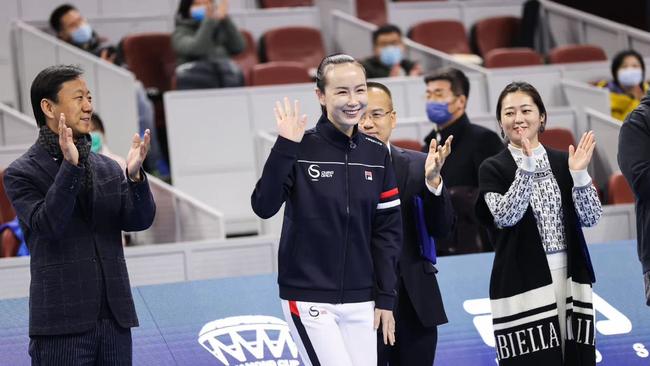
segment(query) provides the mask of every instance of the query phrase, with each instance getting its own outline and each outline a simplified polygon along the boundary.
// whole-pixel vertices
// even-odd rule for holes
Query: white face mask
[[[641,68],[631,67],[619,69],[617,74],[618,80],[621,85],[625,87],[630,87],[638,85],[642,82],[643,77]]]

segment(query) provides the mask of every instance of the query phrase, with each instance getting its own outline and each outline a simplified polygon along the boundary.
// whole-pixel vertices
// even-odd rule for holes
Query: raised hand
[[[221,0],[217,6],[217,8],[215,14],[216,19],[221,20],[225,18],[228,14],[229,6],[229,0]]]
[[[66,126],[65,121],[65,114],[61,112],[58,126],[59,144],[61,149],[65,160],[74,165],[78,165],[79,157],[79,153],[74,143],[72,129]]]
[[[445,141],[444,145],[438,145],[436,140],[432,139],[429,147],[429,151],[425,163],[425,176],[428,184],[437,188],[441,181],[440,173],[446,159],[451,154],[451,144],[453,139],[453,135],[451,135]]]
[[[530,144],[530,142],[528,138],[524,136],[523,132],[520,133],[521,139],[521,145],[523,152],[525,156],[532,157],[533,155],[532,150]]]
[[[395,343],[395,322],[394,317],[392,311],[379,309],[375,308],[374,324],[374,328],[376,331],[381,323],[383,336],[384,344],[390,344],[392,347]]]
[[[128,153],[126,160],[128,173],[129,173],[129,178],[134,181],[141,181],[140,169],[144,160],[149,150],[151,137],[150,136],[150,130],[146,128],[143,140],[136,132],[132,140],[132,145]]]
[[[294,108],[292,109],[288,98],[284,97],[284,108],[279,101],[276,101],[276,105],[274,109],[279,135],[294,142],[300,142],[304,135],[307,117],[305,114],[299,117],[300,110],[298,101],[294,100]]]
[[[596,144],[595,137],[593,131],[588,131],[583,134],[576,149],[573,145],[569,145],[569,155],[568,162],[570,170],[582,170],[586,169],[591,159]]]

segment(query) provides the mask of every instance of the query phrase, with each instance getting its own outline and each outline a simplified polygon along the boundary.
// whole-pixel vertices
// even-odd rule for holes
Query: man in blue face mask
[[[462,71],[452,68],[443,68],[425,78],[426,90],[426,115],[435,127],[426,138],[424,152],[428,152],[428,147],[432,139],[436,139],[438,143],[446,141],[449,136],[453,135],[452,151],[441,171],[441,175],[445,177],[445,184],[452,198],[452,204],[457,215],[457,224],[451,235],[438,241],[437,246],[440,255],[456,254],[486,251],[491,249],[489,235],[479,225],[474,212],[474,203],[478,190],[478,172],[480,164],[487,158],[499,152],[504,148],[504,144],[497,134],[481,126],[471,124],[466,114],[466,109],[469,92],[469,80]]]
[[[51,27],[56,33],[57,38],[90,52],[112,63],[115,63],[117,54],[114,46],[102,47],[100,44],[106,41],[96,34],[88,22],[75,7],[69,4],[63,4],[55,9],[50,16],[49,22]]]
[[[366,70],[367,78],[376,78],[394,76],[421,76],[421,69],[418,64],[404,57],[404,48],[401,30],[395,25],[388,24],[378,28],[373,32],[372,36],[374,56],[368,58],[362,62]]]

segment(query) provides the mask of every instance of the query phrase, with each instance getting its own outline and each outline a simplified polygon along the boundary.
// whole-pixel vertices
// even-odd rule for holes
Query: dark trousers
[[[378,366],[432,366],[434,361],[437,342],[437,327],[424,327],[421,323],[418,317],[405,289],[400,280],[400,288],[398,294],[398,303],[394,313],[396,324],[396,341],[394,346],[388,346],[383,344],[383,336],[380,325],[378,333]]]
[[[130,328],[122,328],[113,319],[102,319],[97,321],[96,327],[89,331],[77,334],[49,336],[30,336],[29,352],[33,366],[58,365],[132,365],[132,341]]]

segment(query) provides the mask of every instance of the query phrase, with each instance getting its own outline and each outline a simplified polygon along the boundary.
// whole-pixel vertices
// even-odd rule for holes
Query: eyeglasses
[[[367,113],[363,115],[361,119],[364,120],[368,118],[372,120],[373,122],[378,120],[393,112],[393,110],[392,109],[382,113],[377,111],[370,114]]]

